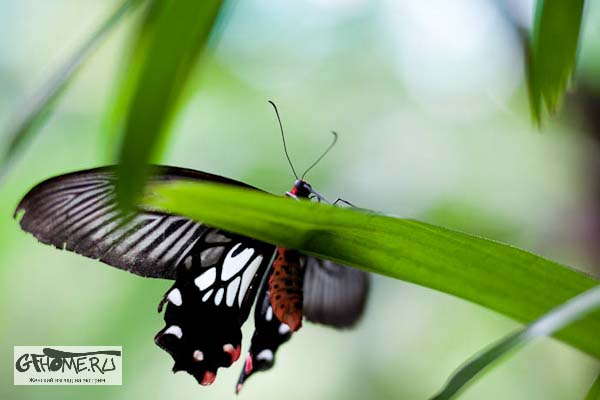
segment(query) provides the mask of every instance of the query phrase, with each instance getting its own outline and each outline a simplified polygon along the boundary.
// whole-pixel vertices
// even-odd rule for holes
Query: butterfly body
[[[297,251],[278,247],[276,253],[276,257],[273,263],[273,272],[269,280],[270,301],[275,314],[279,321],[283,322],[288,325],[293,332],[297,331],[301,327],[302,319],[303,287],[303,267],[301,264],[301,256]]]
[[[270,301],[275,314],[279,320],[288,325],[292,332],[296,331],[301,327],[302,319],[303,289],[303,273],[304,273],[301,254],[295,250],[277,247],[274,260],[272,265],[273,271],[269,279],[269,285]],[[301,179],[297,179],[290,191],[286,192],[286,196],[296,199],[308,199],[313,192],[311,185]]]
[[[254,315],[255,329],[236,389],[240,390],[246,379],[255,372],[272,368],[278,348],[300,327],[303,319],[340,328],[354,325],[363,312],[369,282],[364,272],[302,254],[296,250],[283,248],[248,237],[221,230],[181,216],[156,211],[140,205],[135,212],[123,215],[115,202],[115,167],[103,167],[58,176],[40,183],[26,194],[15,211],[22,229],[33,234],[39,241],[89,257],[144,277],[168,279],[174,282],[160,302],[159,311],[164,311],[165,326],[155,335],[155,343],[171,355],[174,361],[173,371],[187,370],[201,385],[212,384],[220,367],[228,367],[241,357],[242,341],[241,326],[245,322],[256,299]],[[152,169],[149,184],[176,181],[207,181],[256,189],[246,184],[212,174],[180,168],[159,166]],[[286,195],[294,199],[323,198],[300,178]]]

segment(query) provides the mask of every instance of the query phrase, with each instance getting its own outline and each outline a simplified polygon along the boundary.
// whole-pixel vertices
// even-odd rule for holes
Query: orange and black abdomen
[[[301,264],[301,255],[296,251],[278,247],[276,257],[273,263],[273,271],[269,280],[270,301],[273,310],[278,319],[289,326],[292,331],[298,330],[301,326],[302,321],[303,289],[303,267]]]

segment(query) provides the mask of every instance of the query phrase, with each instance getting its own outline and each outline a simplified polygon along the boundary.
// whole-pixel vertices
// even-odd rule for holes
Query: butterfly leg
[[[333,205],[337,205],[338,202],[341,203],[348,205],[354,208],[356,208],[356,206],[348,201],[345,200],[341,198],[337,198],[332,204]]]

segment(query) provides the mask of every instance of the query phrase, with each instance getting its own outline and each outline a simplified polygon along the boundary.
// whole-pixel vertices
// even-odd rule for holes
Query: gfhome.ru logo
[[[14,385],[122,385],[122,348],[118,346],[14,346]]]

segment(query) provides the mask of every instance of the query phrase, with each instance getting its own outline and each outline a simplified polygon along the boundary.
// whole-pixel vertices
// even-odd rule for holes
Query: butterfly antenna
[[[336,143],[338,138],[338,134],[334,131],[330,132],[332,133],[334,137],[332,142],[328,147],[315,162],[307,168],[305,172],[302,175],[301,179],[305,179],[304,178],[309,171],[318,164],[333,147]]]
[[[278,110],[274,102],[270,100],[268,102],[272,105],[275,111],[278,121],[280,128],[285,154],[289,164],[296,179],[299,179],[297,174],[291,161],[290,157],[288,153],[285,139],[284,132]]]

